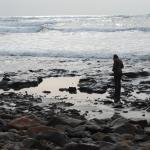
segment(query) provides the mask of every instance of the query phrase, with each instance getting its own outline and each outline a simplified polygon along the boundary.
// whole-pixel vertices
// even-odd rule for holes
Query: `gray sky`
[[[150,13],[150,0],[0,0],[0,15],[3,16],[23,16],[21,15],[28,16],[32,16],[36,15],[40,16],[47,15],[116,15],[123,14],[128,15],[128,14],[132,15],[139,14],[146,14]]]

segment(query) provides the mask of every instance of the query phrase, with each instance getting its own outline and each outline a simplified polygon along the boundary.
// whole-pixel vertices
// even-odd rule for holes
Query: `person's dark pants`
[[[114,102],[119,102],[120,101],[121,89],[121,75],[114,75],[115,91],[114,98]]]

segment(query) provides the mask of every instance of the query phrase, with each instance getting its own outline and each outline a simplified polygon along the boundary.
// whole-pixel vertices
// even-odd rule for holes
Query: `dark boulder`
[[[52,126],[58,125],[62,124],[60,125],[68,125],[72,127],[76,127],[82,124],[84,122],[82,120],[73,118],[71,117],[66,116],[62,115],[64,116],[54,116],[50,118],[49,119],[49,123],[48,124]]]
[[[129,78],[134,78],[141,77],[145,77],[150,75],[150,73],[145,71],[141,71],[143,72],[127,72],[122,75],[124,75],[128,77]]]
[[[68,139],[66,135],[62,132],[54,130],[55,131],[50,130],[52,131],[47,131],[49,132],[39,134],[36,136],[34,137],[38,140],[46,140],[51,142],[55,144],[56,145],[60,146],[64,146],[68,141]]]
[[[44,91],[43,92],[43,93],[48,94],[52,93],[50,92],[52,91],[46,91],[48,90]]]
[[[68,88],[60,88],[59,91],[64,92],[65,91],[70,93],[71,94],[76,94],[77,92],[77,91],[76,87],[70,87]]]
[[[8,90],[10,89],[19,90],[23,88],[33,87],[38,86],[38,84],[42,82],[42,78],[38,77],[29,78],[31,77],[27,78],[29,79],[19,78],[20,79],[15,78],[17,79],[12,79],[6,80],[2,79],[0,82],[0,89]]]
[[[99,150],[99,146],[91,144],[80,144],[74,143],[70,143],[66,145],[63,150]]]
[[[77,92],[77,91],[76,87],[69,87],[68,90],[70,94],[76,94]]]
[[[149,79],[148,81],[141,81],[140,84],[150,84],[150,83]]]
[[[101,82],[103,81],[100,79],[96,79],[89,77],[81,79],[80,80],[78,85],[79,87],[79,91],[82,92],[89,93],[89,94],[93,93],[97,93],[102,94],[106,92],[108,88],[108,83]]]
[[[125,133],[130,134],[135,135],[135,134],[140,132],[141,130],[142,129],[139,130],[138,126],[134,125],[136,124],[129,123],[131,122],[127,119],[121,117],[116,119],[111,123],[112,128],[115,133],[123,134],[127,134]]]

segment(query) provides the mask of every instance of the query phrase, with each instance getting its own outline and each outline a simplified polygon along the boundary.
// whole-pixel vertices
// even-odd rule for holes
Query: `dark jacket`
[[[118,59],[116,59],[115,61],[114,59],[113,69],[112,70],[114,73],[114,75],[122,75],[122,70],[124,67],[122,60]]]

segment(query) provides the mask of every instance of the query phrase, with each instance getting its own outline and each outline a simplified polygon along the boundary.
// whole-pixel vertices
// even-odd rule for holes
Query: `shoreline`
[[[23,81],[23,85],[20,81],[19,83],[14,82],[10,87],[11,88],[16,87],[13,89],[0,90],[0,93],[13,93],[27,95],[31,95],[36,98],[41,98],[42,100],[40,104],[39,105],[44,107],[50,104],[54,104],[69,103],[73,106],[69,107],[71,106],[64,108],[67,110],[71,109],[75,109],[81,113],[79,114],[86,114],[86,119],[95,119],[93,118],[101,119],[105,119],[110,118],[116,113],[120,114],[121,116],[129,119],[131,118],[138,119],[136,118],[145,119],[149,119],[147,116],[150,114],[146,111],[148,108],[149,103],[148,98],[148,94],[144,95],[139,94],[135,92],[131,93],[133,99],[135,95],[139,96],[141,96],[137,99],[133,101],[132,99],[128,100],[127,101],[123,95],[124,92],[126,94],[124,89],[122,89],[122,95],[121,99],[122,105],[114,105],[113,98],[111,95],[113,91],[112,90],[110,94],[108,89],[108,91],[106,91],[106,85],[100,86],[102,88],[100,88],[96,85],[93,86],[93,83],[96,83],[93,78],[83,78],[80,76],[61,76],[59,77],[40,78],[42,79],[39,83],[38,79],[36,84],[33,84],[35,81],[32,82],[27,80],[28,81]],[[109,89],[114,88],[112,87],[108,87]],[[139,98],[141,97],[144,99],[143,100]],[[7,81],[5,81],[5,85]],[[64,107],[63,104],[62,107]]]
[[[125,63],[126,67],[123,78],[122,85],[122,105],[115,107],[113,103],[113,80],[112,72],[109,71],[111,67],[111,62],[85,59],[87,60],[77,61],[61,60],[58,64],[58,67],[60,63],[65,68],[45,69],[31,69],[26,71],[8,72],[1,76],[0,86],[1,92],[0,96],[1,100],[0,107],[0,121],[1,129],[0,136],[1,142],[0,149],[6,149],[11,148],[17,150],[25,149],[26,150],[34,149],[43,150],[71,150],[76,149],[81,150],[85,149],[94,150],[144,150],[149,150],[149,137],[150,133],[149,120],[150,107],[149,96],[149,86],[150,72],[148,67],[147,70],[141,69],[147,66],[145,65],[141,65],[134,64],[135,62],[126,61]],[[78,67],[74,64],[83,64]],[[71,65],[70,68],[65,66]],[[137,65],[136,68],[133,67]]]
[[[150,64],[150,53],[149,49],[150,45],[150,14],[127,16],[122,15],[96,16],[49,16],[44,17],[40,16],[10,17],[0,17],[0,119],[0,150],[150,150]],[[114,75],[112,71],[113,65],[113,60],[112,58],[115,53],[123,60],[124,65],[121,86],[121,103],[114,103]]]

